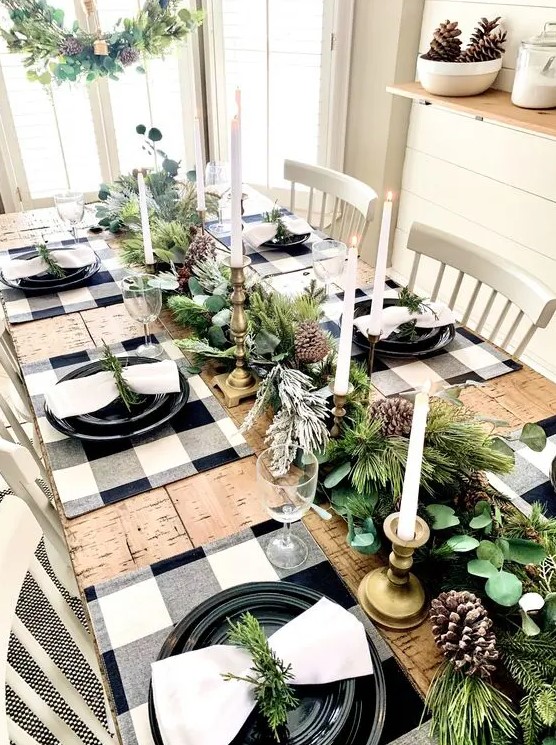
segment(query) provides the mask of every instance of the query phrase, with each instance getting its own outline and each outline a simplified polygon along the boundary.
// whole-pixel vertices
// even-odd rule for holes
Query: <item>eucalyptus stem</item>
[[[122,401],[128,410],[131,411],[131,407],[141,402],[142,397],[132,390],[123,376],[123,367],[119,358],[113,354],[107,344],[103,341],[103,355],[101,362],[103,369],[113,373],[119,396]]]
[[[63,278],[65,274],[64,270],[60,266],[53,257],[51,252],[48,249],[45,244],[41,244],[37,246],[37,252],[39,257],[46,263],[48,268],[48,272],[52,275],[59,278]]]

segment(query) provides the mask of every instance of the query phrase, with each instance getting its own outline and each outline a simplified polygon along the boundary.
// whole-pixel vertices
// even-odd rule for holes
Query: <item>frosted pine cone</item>
[[[294,341],[295,355],[298,362],[308,364],[319,362],[325,358],[329,351],[329,343],[326,335],[317,322],[311,321],[300,322],[295,331]]]
[[[125,47],[120,53],[119,57],[122,65],[127,66],[131,65],[137,62],[140,58],[140,54],[138,50],[133,47]]]
[[[453,590],[441,594],[431,602],[430,619],[436,644],[446,658],[452,662],[456,669],[470,676],[478,675],[482,678],[489,678],[494,669],[499,653],[496,647],[496,636],[491,629],[492,622],[480,599],[470,592]]]
[[[399,397],[388,399],[381,399],[373,402],[370,409],[370,414],[372,419],[379,419],[383,425],[381,429],[383,436],[388,437],[397,436],[404,437],[408,437],[410,433],[413,415],[413,404],[409,401]]]
[[[80,54],[84,49],[83,45],[80,40],[73,36],[70,36],[65,38],[63,42],[60,44],[59,51],[61,55],[68,56],[75,56]]]

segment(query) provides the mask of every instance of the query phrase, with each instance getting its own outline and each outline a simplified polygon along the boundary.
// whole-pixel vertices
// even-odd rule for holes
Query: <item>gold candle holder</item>
[[[330,432],[330,438],[337,438],[341,435],[343,418],[346,414],[345,403],[348,397],[353,391],[353,385],[349,382],[348,390],[345,395],[339,395],[334,392],[334,386],[331,382],[329,389],[333,394],[334,408],[331,410],[334,417],[334,423]]]
[[[410,629],[420,624],[427,617],[427,605],[424,589],[415,575],[410,572],[413,562],[413,554],[416,549],[426,544],[431,533],[426,522],[419,517],[416,518],[416,534],[412,541],[402,541],[397,534],[399,513],[394,513],[387,517],[384,523],[384,530],[387,537],[392,543],[392,551],[389,556],[389,565],[369,572],[360,583],[358,590],[358,600],[367,614],[375,623],[386,628],[396,630]]]
[[[367,363],[368,367],[368,375],[370,380],[372,380],[372,375],[374,367],[375,349],[377,344],[380,339],[381,333],[377,335],[368,333],[367,338],[369,342],[369,350]]]
[[[231,268],[231,277],[233,288],[231,299],[233,307],[230,327],[236,346],[235,354],[236,362],[234,370],[230,373],[225,373],[217,376],[213,379],[212,384],[222,390],[227,408],[238,406],[241,401],[254,395],[258,388],[258,381],[247,368],[245,362],[245,340],[248,326],[245,311],[245,268],[251,264],[251,259],[243,256],[243,267],[231,267],[230,256],[222,262]]]

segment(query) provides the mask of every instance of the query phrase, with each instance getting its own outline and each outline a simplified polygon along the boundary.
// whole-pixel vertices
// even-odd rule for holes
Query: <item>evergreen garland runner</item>
[[[11,22],[8,28],[0,27],[0,33],[6,42],[10,52],[25,55],[23,62],[29,79],[43,84],[84,81],[91,82],[104,76],[116,81],[126,68],[144,59],[163,55],[174,42],[182,41],[203,22],[203,12],[180,8],[180,0],[146,0],[143,7],[135,17],[120,19],[111,31],[101,32],[98,28],[97,33],[82,29],[77,21],[69,28],[64,25],[64,11],[50,5],[44,0],[0,0],[0,6],[8,10]],[[144,73],[144,68],[139,65],[136,70]],[[94,3],[89,2],[90,9],[94,7]]]

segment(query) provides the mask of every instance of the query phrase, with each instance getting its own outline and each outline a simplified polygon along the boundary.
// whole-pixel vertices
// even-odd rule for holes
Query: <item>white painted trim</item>
[[[334,48],[331,56],[329,72],[330,77],[326,160],[320,164],[333,169],[343,171],[344,163],[351,63],[352,36],[354,12],[354,0],[334,0],[333,17],[333,32],[335,36]]]

